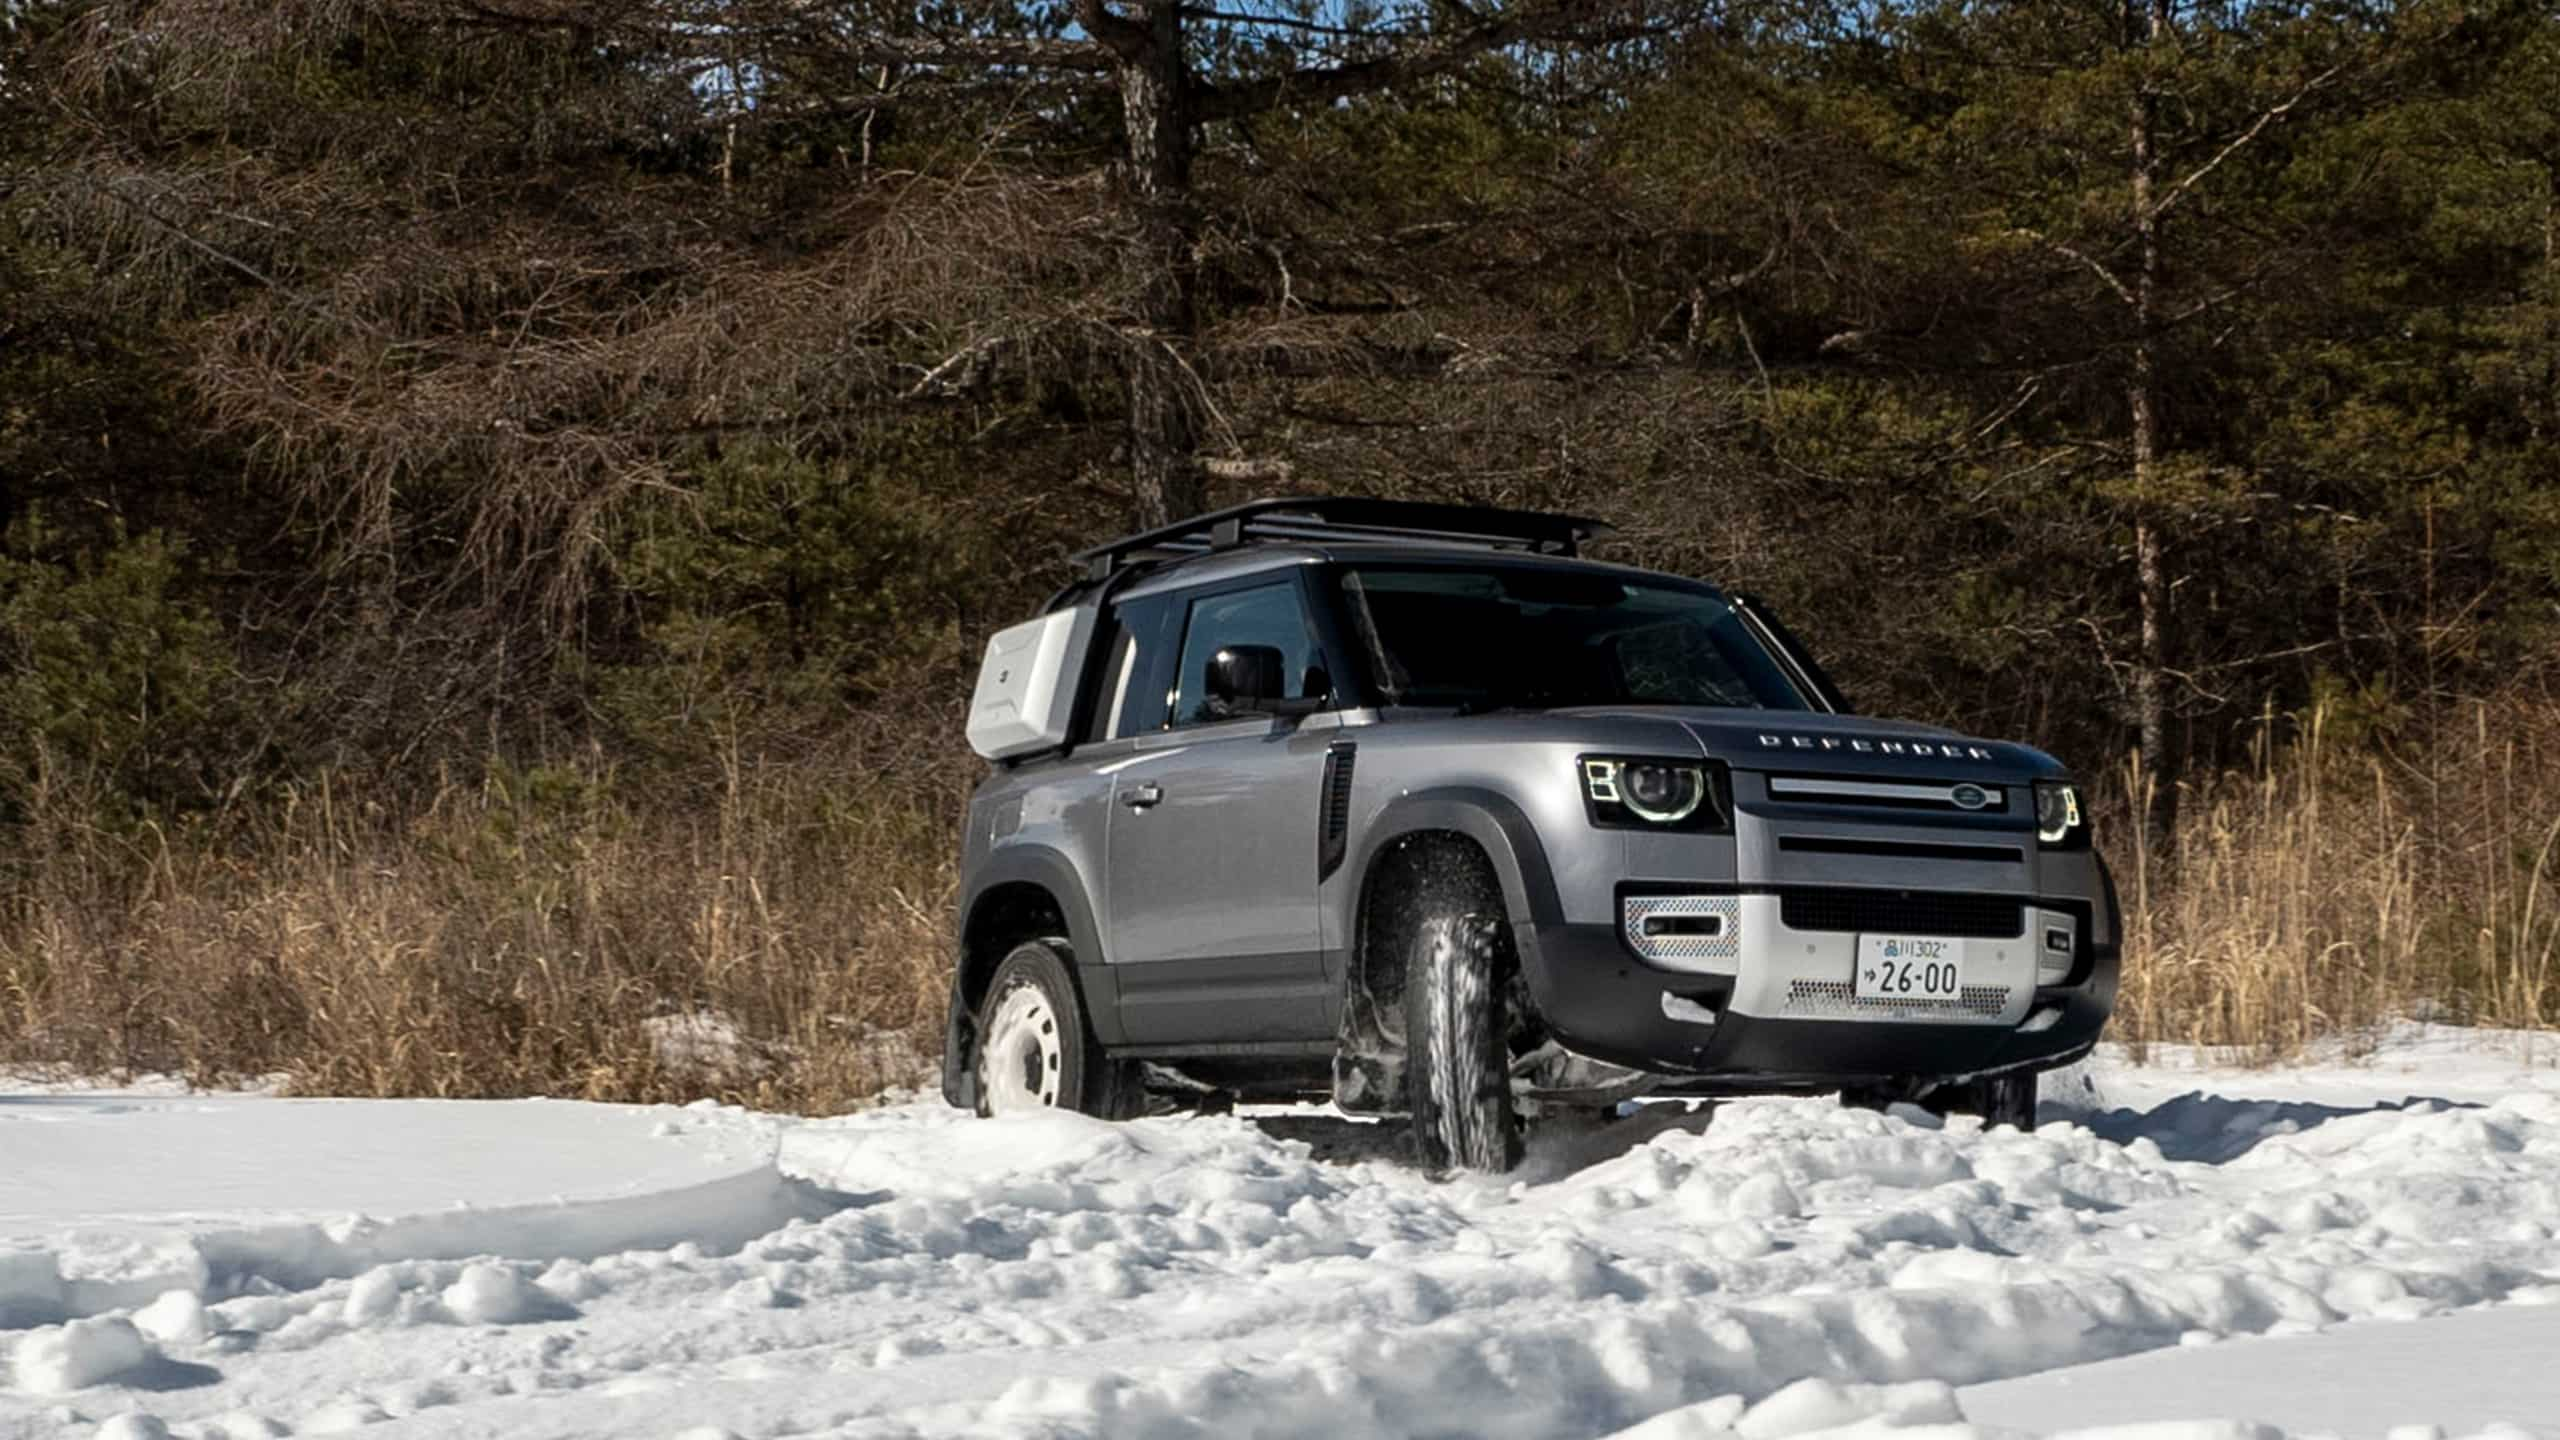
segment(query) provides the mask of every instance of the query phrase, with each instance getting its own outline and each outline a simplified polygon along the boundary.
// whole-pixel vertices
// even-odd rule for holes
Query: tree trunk
[[[2132,285],[2134,335],[2125,396],[2130,414],[2135,548],[2140,635],[2134,675],[2135,717],[2145,772],[2152,784],[2143,819],[2152,854],[2168,859],[2173,845],[2180,764],[2171,747],[2167,709],[2170,593],[2155,506],[2160,440],[2154,365],[2156,295],[2159,273],[2159,216],[2154,205],[2156,93],[2147,74],[2139,80],[2131,104],[2131,209],[2138,254]],[[2168,38],[2170,0],[2148,0],[2146,17],[2127,16],[2133,40],[2146,47],[2162,46]]]
[[[2543,243],[2544,391],[2530,431],[2537,441],[2545,438],[2546,421],[2560,422],[2560,167],[2546,162],[2543,168],[2545,186],[2543,228]]]
[[[1190,186],[1192,102],[1178,6],[1156,2],[1145,11],[1143,42],[1122,47],[1116,79],[1122,96],[1138,237],[1131,260],[1140,332],[1131,336],[1127,368],[1129,438],[1136,522],[1142,530],[1166,524],[1202,510],[1206,493],[1198,460],[1200,399],[1189,359],[1197,333],[1195,258],[1197,227]]]

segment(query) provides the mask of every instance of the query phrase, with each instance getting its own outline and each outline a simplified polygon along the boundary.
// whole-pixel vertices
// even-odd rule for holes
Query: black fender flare
[[[970,995],[973,983],[986,978],[972,973],[971,936],[992,893],[1007,885],[1036,885],[1053,899],[1065,920],[1066,936],[1072,951],[1070,972],[1095,1039],[1107,1046],[1123,1040],[1116,1003],[1116,985],[1103,958],[1105,953],[1091,895],[1076,865],[1056,848],[1035,844],[1013,844],[995,849],[972,875],[958,906],[957,952],[953,966],[942,1068],[942,1091],[947,1102],[962,1108],[974,1108],[976,1018]]]
[[[2102,948],[2093,945],[2093,968],[2082,1003],[2095,1005],[2102,1018],[2112,1015],[2119,991],[2126,940],[2119,892],[2111,870],[2101,854],[2092,857],[2099,880],[2109,943]]]
[[[1456,834],[1476,846],[1492,868],[1521,965],[1537,968],[1536,929],[1560,919],[1561,907],[1550,865],[1533,822],[1512,798],[1484,787],[1458,786],[1402,794],[1387,803],[1364,825],[1349,873],[1356,879],[1346,892],[1350,913],[1340,933],[1347,937],[1338,1008],[1339,1023],[1333,1087],[1337,1104],[1361,1113],[1391,1113],[1399,1107],[1405,1077],[1396,1044],[1367,998],[1365,926],[1373,885],[1385,856],[1399,843],[1419,834]]]
[[[1497,791],[1480,787],[1452,787],[1405,793],[1388,802],[1366,826],[1356,858],[1353,925],[1343,932],[1358,942],[1356,927],[1379,856],[1396,843],[1416,833],[1443,831],[1465,835],[1489,858],[1502,889],[1507,915],[1515,928],[1561,923],[1562,911],[1552,872],[1533,822],[1513,800]]]

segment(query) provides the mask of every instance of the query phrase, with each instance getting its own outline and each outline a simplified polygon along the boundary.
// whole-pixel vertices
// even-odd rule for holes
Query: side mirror
[[[1219,649],[1206,665],[1205,694],[1208,700],[1227,714],[1272,713],[1285,693],[1282,653],[1274,646],[1237,645]]]

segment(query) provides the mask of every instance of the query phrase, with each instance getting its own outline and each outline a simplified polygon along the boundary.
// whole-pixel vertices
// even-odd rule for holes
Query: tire
[[[1521,1154],[1520,1128],[1510,1089],[1503,968],[1499,924],[1460,906],[1426,903],[1418,907],[1407,959],[1405,1009],[1410,1121],[1419,1161],[1428,1169],[1502,1173],[1517,1164]]]
[[[976,1052],[977,1112],[981,1117],[1046,1109],[1066,1109],[1106,1119],[1128,1118],[1140,1092],[1130,1062],[1111,1060],[1093,1040],[1062,950],[1050,942],[1034,941],[1017,946],[996,969],[981,1005]]]
[[[2008,1124],[2022,1131],[2032,1131],[2036,1124],[2038,1077],[2033,1071],[2020,1071],[1937,1087],[1921,1100],[1924,1107],[1939,1115],[1969,1115],[1981,1117],[1988,1128]]]
[[[1844,1107],[1882,1113],[1888,1111],[1891,1105],[1909,1095],[1907,1090],[1885,1085],[1845,1086],[1840,1093],[1839,1100]]]

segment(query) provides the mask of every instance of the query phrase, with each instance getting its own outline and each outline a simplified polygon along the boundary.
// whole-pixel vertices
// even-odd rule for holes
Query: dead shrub
[[[2560,1012],[2560,704],[2509,700],[2466,703],[2417,751],[2345,740],[2326,711],[2313,711],[2283,744],[2270,716],[2254,767],[2192,783],[2183,797],[2173,866],[2146,852],[2137,825],[2117,823],[2115,864],[2126,907],[2127,963],[2114,1034],[2139,1046],[2157,1041],[2217,1047],[2262,1062],[2285,1058],[2324,1036],[2362,1037],[2402,1017],[2539,1030]],[[2118,775],[2111,809],[2127,816],[2147,780],[2130,764]]]
[[[593,762],[520,770],[495,764],[474,784],[448,783],[415,807],[386,805],[351,774],[322,775],[244,826],[168,839],[141,853],[104,831],[63,824],[0,932],[0,1055],[100,1071],[169,1070],[207,1083],[279,1075],[297,1093],[495,1097],[535,1093],[621,1100],[728,1099],[772,1107],[830,1111],[930,1078],[922,1063],[938,1050],[948,950],[958,787],[945,776],[881,783],[898,769],[840,750],[776,763],[736,757],[699,794],[644,786]],[[705,1023],[735,1038],[727,1055],[666,1041]]]

